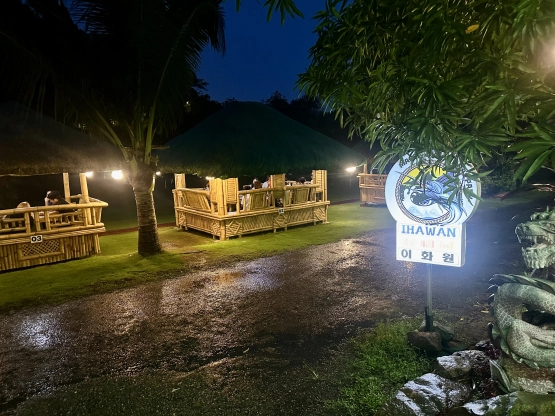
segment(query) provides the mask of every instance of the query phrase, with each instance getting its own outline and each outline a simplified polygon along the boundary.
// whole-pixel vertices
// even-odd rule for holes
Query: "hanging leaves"
[[[318,14],[318,39],[310,51],[311,63],[306,72],[300,75],[298,85],[307,95],[320,98],[350,130],[351,134],[358,133],[371,142],[380,142],[383,150],[377,156],[374,167],[384,169],[391,160],[408,154],[411,163],[417,163],[421,154],[433,155],[439,163],[451,163],[462,174],[472,174],[471,170],[487,165],[490,158],[502,152],[522,162],[517,172],[519,178],[526,180],[544,165],[555,165],[554,143],[555,135],[555,78],[552,70],[555,66],[551,43],[555,35],[555,8],[551,1],[529,0],[506,0],[502,2],[486,2],[478,0],[393,0],[386,2],[378,0],[355,0],[348,3],[329,0],[326,10]]]

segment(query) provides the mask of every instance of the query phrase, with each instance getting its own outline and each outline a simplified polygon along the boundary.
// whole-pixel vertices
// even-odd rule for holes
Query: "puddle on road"
[[[50,348],[60,342],[61,334],[61,329],[58,320],[54,314],[51,313],[47,314],[41,314],[35,317],[29,317],[22,321],[18,328],[16,330],[17,332],[15,336],[23,346],[38,350],[42,350]]]
[[[246,274],[242,271],[225,271],[221,273],[218,273],[215,277],[216,283],[222,285],[227,285],[235,283],[236,280],[242,278]]]

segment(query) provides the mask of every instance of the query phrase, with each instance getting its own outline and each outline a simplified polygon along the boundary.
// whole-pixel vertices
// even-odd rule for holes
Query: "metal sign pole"
[[[427,301],[425,311],[425,328],[427,332],[431,332],[433,327],[432,301],[432,264],[427,264]]]

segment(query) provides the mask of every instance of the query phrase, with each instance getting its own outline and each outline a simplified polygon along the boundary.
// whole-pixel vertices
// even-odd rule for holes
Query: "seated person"
[[[248,194],[247,193],[246,198],[244,194],[240,196],[240,209],[245,209],[248,204],[250,195]],[[243,188],[243,190],[249,190],[251,189],[251,185],[244,185]],[[245,203],[246,200],[246,205]]]
[[[266,188],[271,187],[271,177],[269,176],[268,175],[266,181],[262,184],[262,188]]]
[[[53,205],[69,205],[69,201],[68,203],[65,199],[63,199],[58,191],[48,191],[47,195],[46,196],[46,203],[48,206]],[[60,213],[57,211],[50,211],[51,214],[55,214]],[[65,210],[62,212],[71,212],[76,210]]]
[[[25,217],[24,213],[16,213],[12,214],[8,214],[1,217],[0,219],[14,219],[23,218]],[[24,201],[24,202],[19,203],[16,208],[27,208],[31,206],[28,202]]]
[[[259,180],[255,179],[253,182],[253,189],[262,189],[262,184]]]
[[[297,179],[297,184],[299,184],[304,185],[304,184],[306,181],[307,180],[303,177],[301,177]]]

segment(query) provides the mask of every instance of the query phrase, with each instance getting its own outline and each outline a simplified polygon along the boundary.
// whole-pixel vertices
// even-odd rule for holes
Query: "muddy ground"
[[[339,376],[350,347],[349,341],[361,333],[369,331],[379,322],[423,315],[426,299],[426,268],[424,264],[395,261],[395,229],[387,229],[334,243],[224,267],[209,267],[181,277],[70,302],[60,306],[14,311],[0,316],[0,413],[9,415],[328,415],[326,401],[337,398]],[[466,263],[462,268],[434,266],[432,291],[435,316],[454,325],[457,339],[470,347],[487,336],[486,326],[491,319],[487,312],[488,282],[493,273],[523,272],[519,246],[513,232],[514,226],[527,216],[511,219],[514,215],[540,203],[476,213],[468,225]]]

